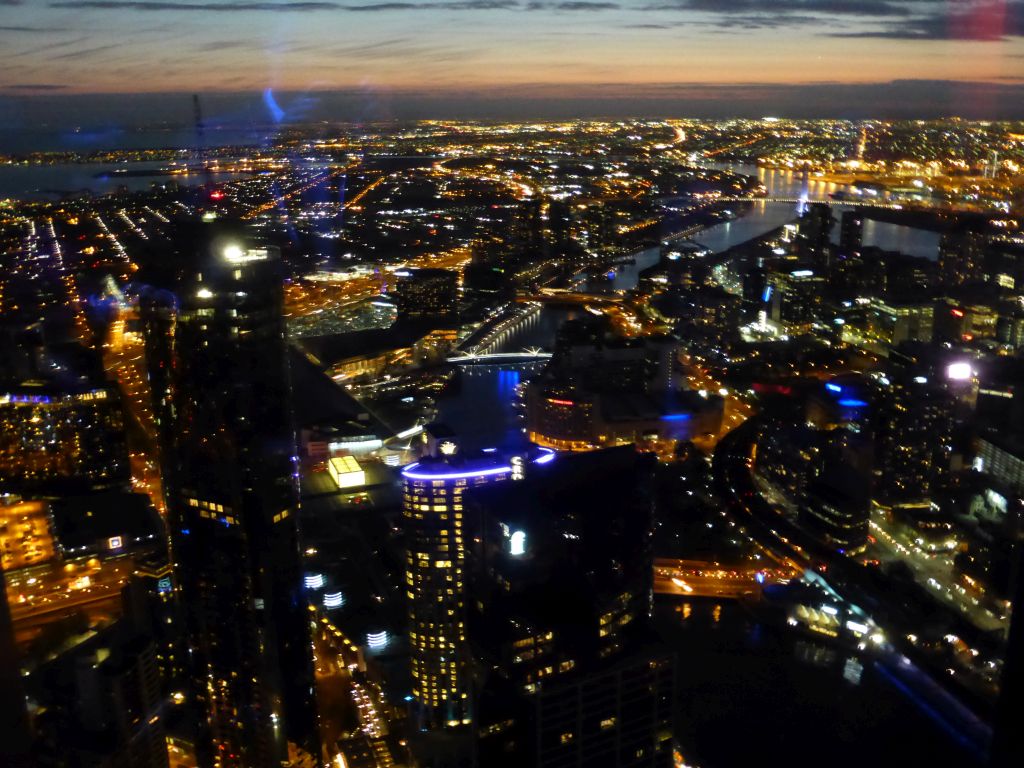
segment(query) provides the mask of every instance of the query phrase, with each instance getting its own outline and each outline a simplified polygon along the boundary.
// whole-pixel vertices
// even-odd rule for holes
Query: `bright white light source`
[[[335,592],[333,593],[326,593],[323,597],[323,607],[330,609],[340,607],[343,605],[345,600],[342,592]]]
[[[214,294],[209,289],[205,288],[199,288],[196,293],[197,298],[204,299],[208,299],[212,298]]]
[[[950,380],[959,381],[969,380],[973,375],[973,371],[969,362],[957,362],[949,365],[946,370],[947,376]]]
[[[510,539],[510,554],[513,556],[520,556],[525,554],[526,532],[519,530],[512,532]]]
[[[377,650],[384,648],[388,645],[389,639],[389,635],[387,631],[382,631],[380,632],[367,634],[367,644],[370,649]]]
[[[304,577],[304,584],[307,589],[319,589],[323,587],[325,582],[323,574],[306,574]]]
[[[231,244],[224,247],[223,254],[224,258],[229,261],[236,262],[242,260],[244,253],[242,248],[236,244]]]
[[[328,463],[328,470],[330,475],[339,489],[358,487],[366,484],[365,472],[354,457],[350,456],[332,457]]]

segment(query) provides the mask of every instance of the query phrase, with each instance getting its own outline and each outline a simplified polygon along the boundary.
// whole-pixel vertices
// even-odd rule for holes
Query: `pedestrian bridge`
[[[505,364],[517,364],[548,361],[551,357],[551,353],[539,351],[524,351],[522,352],[506,352],[475,354],[464,354],[447,358],[447,362],[455,364],[475,363],[496,365]]]

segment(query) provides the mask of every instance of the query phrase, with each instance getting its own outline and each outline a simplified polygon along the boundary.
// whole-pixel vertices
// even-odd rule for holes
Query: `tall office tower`
[[[399,318],[445,320],[453,318],[458,311],[458,274],[452,271],[440,269],[410,269],[397,272],[398,281],[395,290],[396,300]]]
[[[859,258],[863,243],[863,236],[864,220],[860,211],[855,209],[843,212],[841,219],[839,247],[839,258],[847,260]]]
[[[883,387],[878,400],[876,433],[876,478],[875,499],[884,505],[917,504],[928,502],[935,487],[949,466],[952,432],[952,403],[946,391],[924,378],[908,372],[895,372],[889,376],[890,383]]]
[[[179,224],[169,253],[151,261],[140,305],[160,446],[174,573],[189,654],[191,693],[203,716],[199,748],[203,766],[267,767],[287,764],[290,743],[320,762],[308,607],[303,595],[296,518],[298,499],[294,470],[295,442],[291,424],[279,261],[275,252],[252,247],[244,229],[226,222]]]
[[[465,551],[463,494],[472,487],[522,478],[530,463],[548,463],[555,455],[551,452],[533,447],[513,455],[492,451],[473,456],[462,454],[457,437],[443,425],[429,425],[425,431],[426,456],[403,469],[403,512],[407,546],[406,571],[412,675],[415,716],[419,729],[430,731],[461,728],[470,724],[472,717],[465,630],[464,565]]]
[[[957,287],[969,282],[979,281],[983,279],[982,270],[987,238],[983,230],[971,225],[958,225],[943,233],[940,240],[938,252],[938,270],[941,283],[946,287]]]
[[[470,644],[478,670],[480,698],[477,715],[479,763],[488,767],[585,765],[666,767],[672,764],[673,658],[654,641],[648,621],[652,598],[652,548],[653,502],[650,479],[653,461],[630,446],[565,456],[514,485],[473,490],[467,494],[467,571]]]
[[[834,223],[829,205],[822,203],[813,203],[808,206],[798,221],[795,245],[797,254],[801,258],[827,265],[830,251],[830,233]]]

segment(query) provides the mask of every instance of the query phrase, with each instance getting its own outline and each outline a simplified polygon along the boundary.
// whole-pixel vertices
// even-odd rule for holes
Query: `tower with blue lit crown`
[[[425,456],[403,469],[403,513],[406,541],[406,583],[408,604],[410,656],[414,718],[421,731],[459,730],[473,722],[465,621],[464,571],[465,557],[463,494],[469,489],[498,482],[513,481],[524,477],[529,465],[546,463],[554,459],[554,452],[532,446],[511,453],[494,449],[472,455],[463,451],[456,435],[444,425],[429,424],[423,432]]]

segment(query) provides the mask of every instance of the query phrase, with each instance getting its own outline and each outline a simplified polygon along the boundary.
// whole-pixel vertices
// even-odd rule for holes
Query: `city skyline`
[[[41,86],[55,60],[76,83],[100,83],[111,60],[132,58],[125,82],[143,93],[96,94],[13,87],[0,96],[0,514],[0,679],[0,706],[24,738],[0,740],[0,764],[52,768],[527,768],[725,768],[800,764],[826,754],[831,768],[1019,768],[1024,762],[1024,584],[1024,119],[970,119],[1024,109],[1024,81],[858,81],[887,66],[923,67],[929,57],[972,77],[1018,55],[1019,3],[988,3],[974,16],[925,0],[781,0],[775,5],[691,0],[676,59],[701,55],[687,40],[717,39],[706,70],[743,66],[765,79],[788,61],[829,83],[651,83],[547,81],[480,87],[494,73],[461,55],[466,23],[497,58],[513,49],[494,43],[579,21],[560,54],[587,65],[597,44],[586,31],[627,13],[615,2],[524,6],[524,0],[401,0],[354,13],[332,2],[54,0],[33,4],[60,31],[110,18],[101,39],[17,49],[0,78],[31,72]],[[324,69],[285,55],[278,77],[267,75],[269,25],[277,36],[363,38],[346,54],[369,70],[404,58],[411,84],[336,89],[286,80]],[[313,23],[342,15],[420,25],[452,54],[421,70],[396,30]],[[24,0],[0,0],[0,23],[21,47],[40,34]],[[807,56],[827,37],[849,71],[815,70]],[[523,42],[507,80],[551,63]],[[252,91],[216,90],[247,62]],[[193,53],[213,39],[222,42],[222,69]],[[194,80],[167,92],[160,63]],[[892,44],[862,69],[851,51]],[[215,19],[238,23],[232,46]],[[665,63],[652,48],[641,75]],[[441,75],[467,72],[457,89]]]

